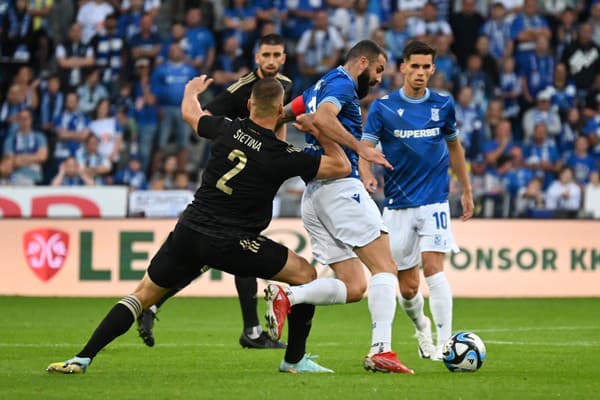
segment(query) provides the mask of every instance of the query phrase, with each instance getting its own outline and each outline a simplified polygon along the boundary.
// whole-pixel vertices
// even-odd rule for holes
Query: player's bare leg
[[[345,284],[346,290],[346,302],[348,303],[357,302],[362,300],[367,289],[367,278],[364,270],[364,266],[359,258],[353,258],[340,262],[331,264],[330,266],[336,274],[336,277]]]
[[[392,326],[396,307],[397,271],[396,264],[392,257],[390,247],[388,235],[383,232],[379,237],[365,246],[353,249],[359,258],[371,272],[372,276],[370,281],[368,297],[368,304],[372,320],[372,343],[370,353],[365,357],[364,364],[365,369],[373,371],[390,372],[410,374],[414,372],[405,366],[391,349],[392,333]]]
[[[418,266],[405,270],[397,272],[400,290],[400,294],[398,297],[398,301],[401,307],[412,321],[415,326],[415,333],[418,343],[418,350],[420,358],[431,358],[435,352],[435,348],[433,343],[431,329],[431,321],[424,313],[424,300],[422,295],[419,291],[420,273]]]
[[[168,290],[155,284],[146,273],[133,293],[120,300],[108,313],[98,326],[82,350],[73,358],[63,362],[53,363],[48,366],[47,371],[70,374],[75,373],[84,373],[98,352],[119,336],[127,332],[136,319],[141,313],[143,309],[148,307],[158,301]]]
[[[269,332],[273,339],[279,339],[287,317],[289,325],[288,334],[288,345],[283,359],[279,368],[280,372],[303,373],[329,373],[333,371],[314,362],[312,357],[306,354],[306,341],[312,326],[312,320],[316,307],[312,304],[291,304],[285,291],[280,285],[270,284],[265,290],[265,299],[267,303],[267,324]],[[295,285],[307,284],[317,277],[315,269],[309,264],[307,260],[288,250],[288,259],[283,269],[271,279]]]

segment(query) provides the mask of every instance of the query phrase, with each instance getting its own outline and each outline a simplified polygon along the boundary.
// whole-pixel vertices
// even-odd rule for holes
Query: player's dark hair
[[[346,62],[352,61],[364,56],[371,62],[376,61],[379,55],[383,55],[387,61],[387,56],[385,50],[372,40],[362,40],[352,47],[348,52],[346,56]]]
[[[422,55],[431,55],[433,60],[435,60],[436,53],[435,49],[424,42],[416,40],[412,40],[404,48],[402,55],[402,60],[407,61],[413,54]]]
[[[251,116],[262,118],[266,117],[275,116],[279,106],[282,105],[283,99],[284,89],[281,83],[277,79],[270,77],[265,77],[265,78],[257,80],[252,87],[252,90],[250,98],[251,104]]]
[[[256,97],[258,99],[264,99],[266,100],[277,96],[281,94],[284,90],[282,84],[276,79],[272,77],[267,77],[258,80],[253,84],[251,96]]]
[[[261,37],[258,42],[259,47],[260,46],[265,45],[279,45],[283,46],[284,44],[284,39],[281,35],[273,33]]]

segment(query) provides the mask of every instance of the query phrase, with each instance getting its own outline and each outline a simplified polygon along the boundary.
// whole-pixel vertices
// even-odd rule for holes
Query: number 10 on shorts
[[[447,217],[447,213],[444,211],[440,211],[442,212],[437,212],[433,213],[433,217],[435,220],[437,229],[447,229],[448,223]]]

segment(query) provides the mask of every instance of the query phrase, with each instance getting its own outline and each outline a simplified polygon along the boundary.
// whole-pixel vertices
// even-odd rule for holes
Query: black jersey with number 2
[[[194,200],[181,215],[179,222],[196,231],[215,237],[228,237],[258,234],[267,227],[272,217],[272,202],[281,184],[290,177],[300,176],[306,181],[312,180],[316,175],[320,162],[320,156],[307,154],[276,138],[272,130],[266,129],[254,123],[249,119],[239,119],[231,120],[225,117],[203,116],[198,123],[198,135],[213,139],[210,158],[202,178],[202,184],[195,194]]]

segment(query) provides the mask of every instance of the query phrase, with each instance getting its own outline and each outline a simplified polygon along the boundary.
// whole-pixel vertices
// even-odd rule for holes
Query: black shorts
[[[282,269],[287,262],[288,248],[261,235],[242,238],[221,239],[207,236],[178,223],[152,259],[147,272],[154,283],[165,288],[181,287],[181,282],[189,282],[199,275],[202,267],[207,266],[238,276],[270,279]]]

